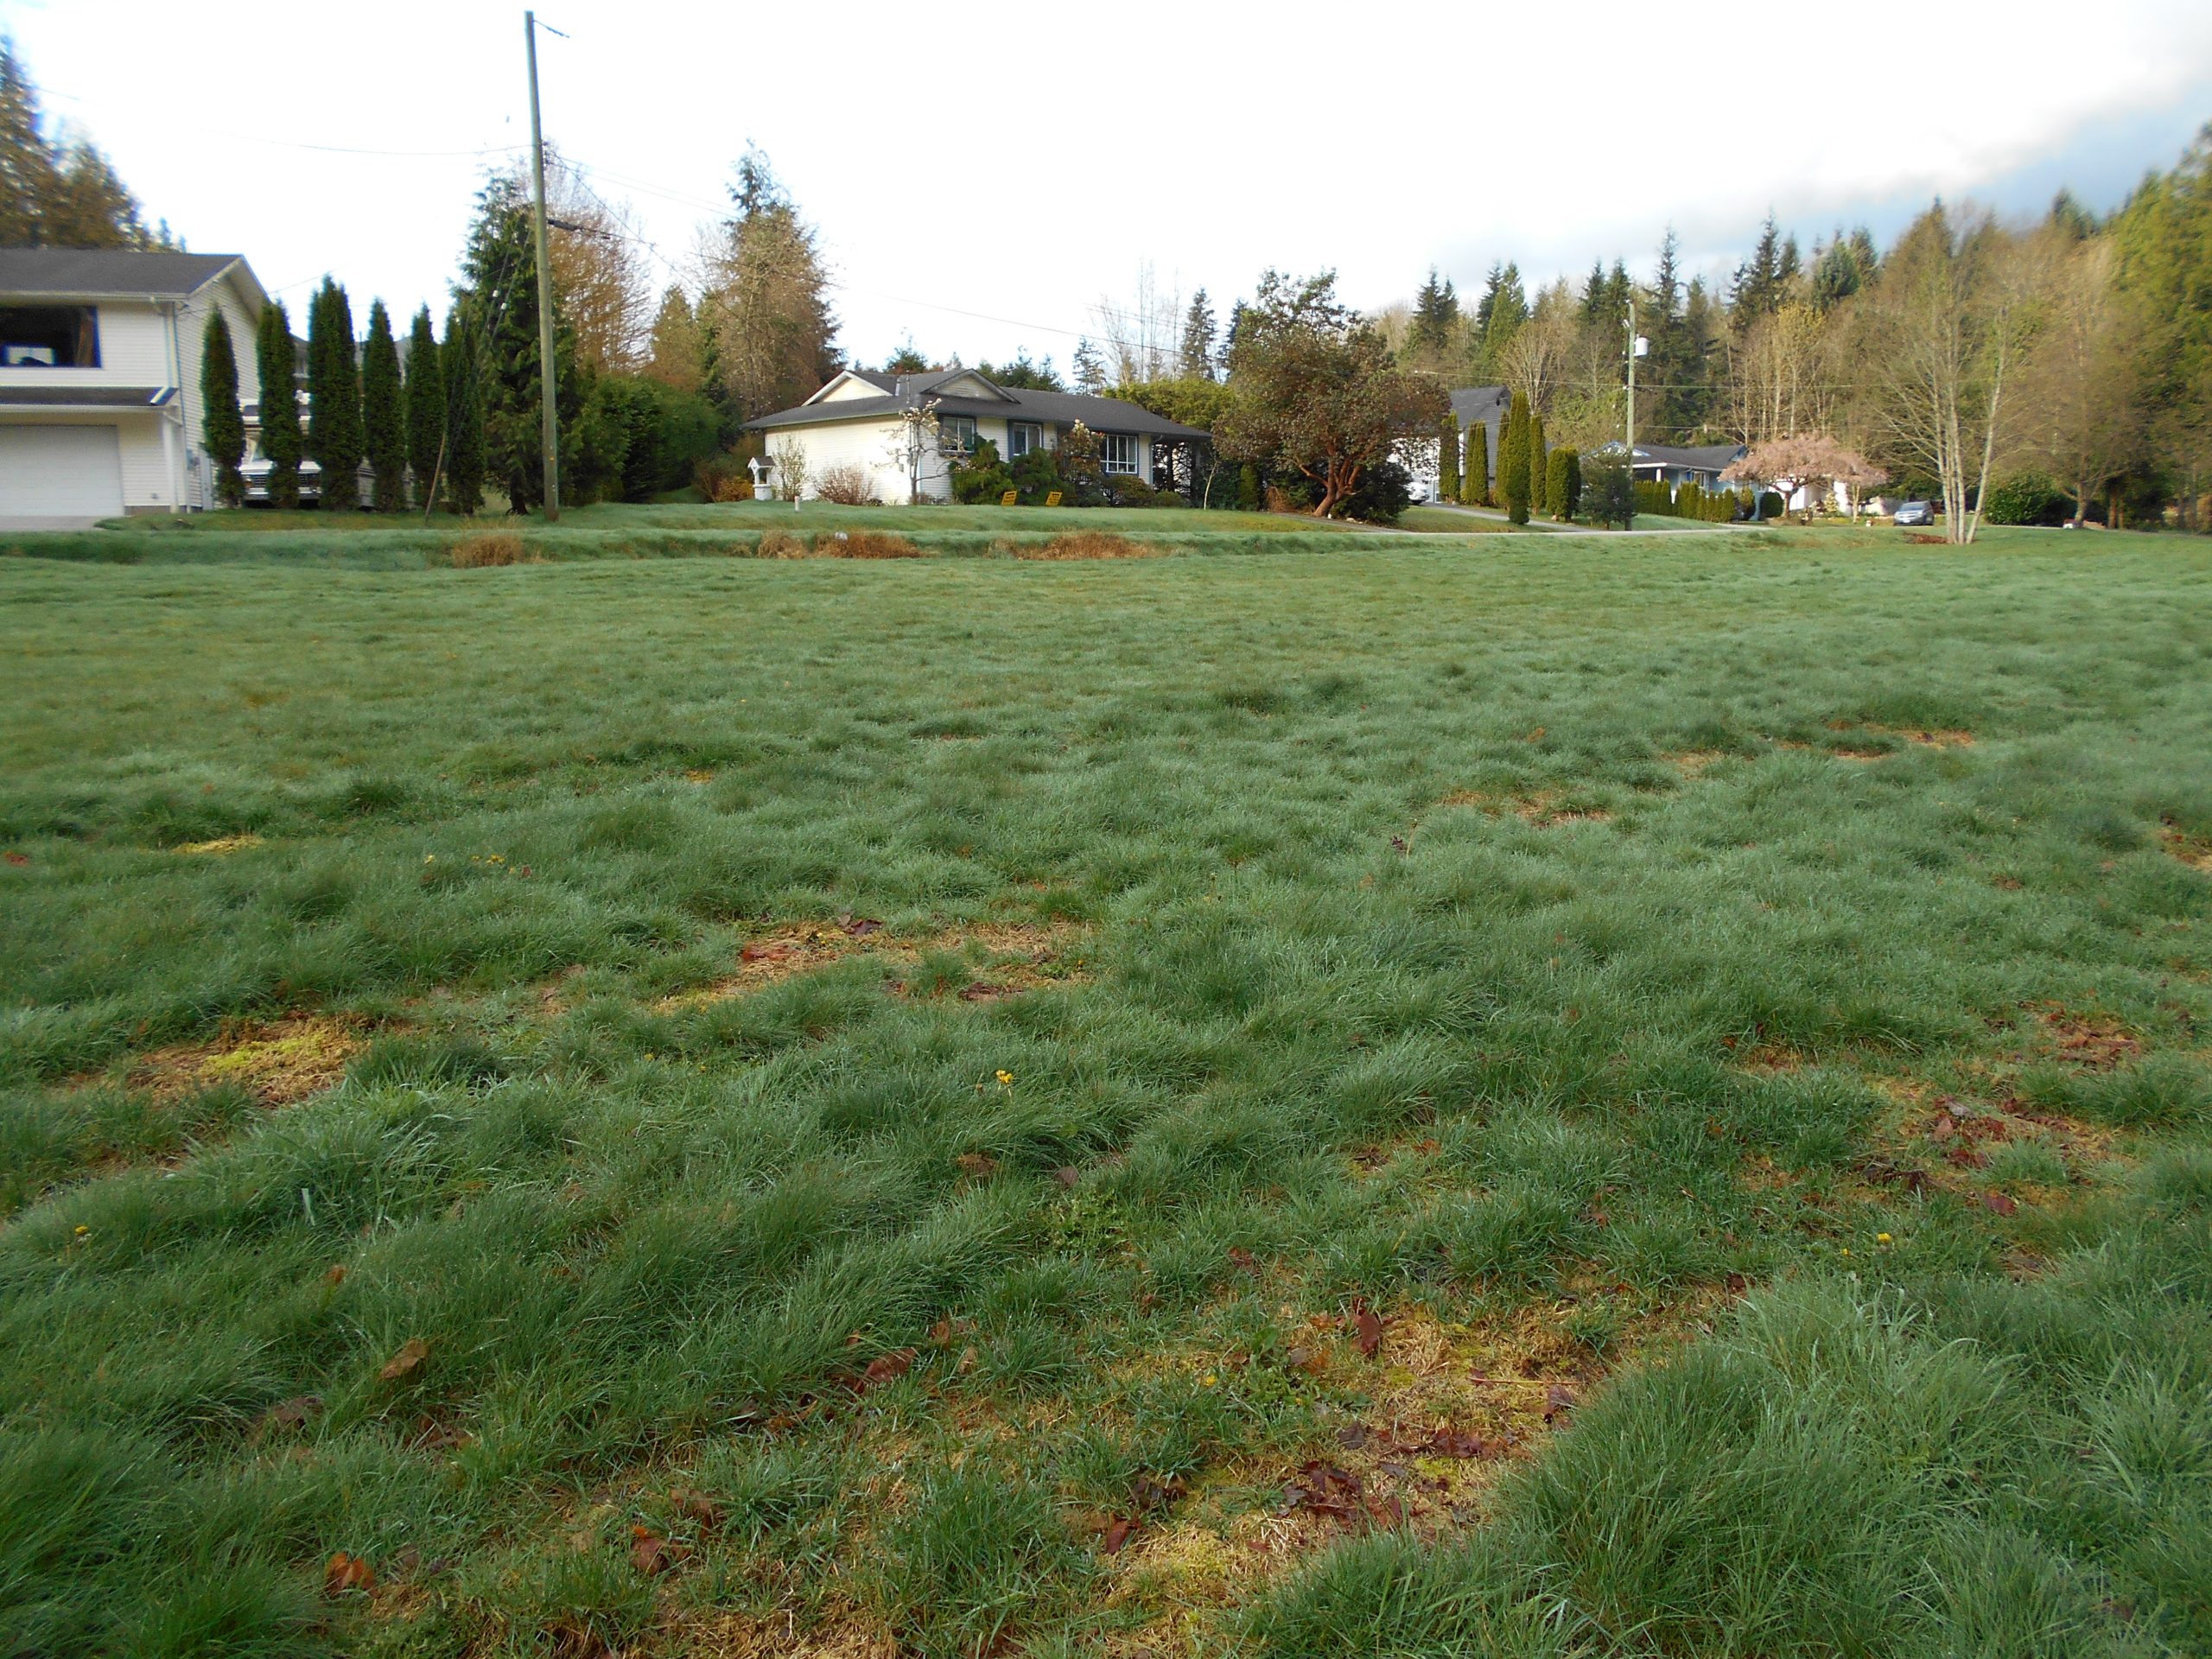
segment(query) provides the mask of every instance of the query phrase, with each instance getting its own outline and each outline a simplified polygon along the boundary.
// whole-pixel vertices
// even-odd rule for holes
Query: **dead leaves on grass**
[[[270,1108],[291,1104],[336,1084],[364,1041],[356,1022],[335,1016],[292,1015],[271,1020],[236,1020],[226,1022],[222,1034],[211,1042],[173,1046],[145,1055],[133,1065],[126,1079],[130,1087],[148,1091],[162,1101],[178,1099],[219,1084],[238,1084]]]
[[[903,968],[917,964],[926,953],[961,951],[973,945],[987,954],[988,977],[972,980],[952,993],[963,1002],[989,1003],[1052,984],[1081,982],[1080,960],[1065,962],[1067,947],[1086,936],[1088,930],[1071,924],[978,924],[949,929],[923,938],[893,935],[880,919],[860,918],[837,923],[791,925],[758,936],[741,947],[735,972],[707,986],[666,998],[658,1006],[667,1013],[744,995],[855,955],[880,958]],[[893,982],[893,993],[904,996],[920,995],[906,978]]]

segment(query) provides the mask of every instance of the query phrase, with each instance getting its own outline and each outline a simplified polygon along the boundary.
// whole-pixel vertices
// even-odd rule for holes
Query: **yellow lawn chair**
[[[1063,492],[1054,491],[1049,493],[1045,505],[1049,508],[1056,508],[1061,505],[1063,498]]]
[[[1000,504],[1002,507],[1010,507],[1017,504],[1018,490],[1009,489],[1003,493]]]

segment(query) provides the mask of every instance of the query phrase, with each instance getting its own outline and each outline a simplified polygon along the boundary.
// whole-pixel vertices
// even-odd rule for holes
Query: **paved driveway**
[[[96,528],[100,520],[93,517],[48,517],[0,513],[0,531],[73,531],[88,530]]]

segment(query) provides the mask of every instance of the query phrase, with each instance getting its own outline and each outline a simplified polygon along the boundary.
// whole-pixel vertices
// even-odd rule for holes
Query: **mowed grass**
[[[289,532],[254,531],[273,553],[182,564],[0,559],[0,1651],[27,1654],[988,1653],[2181,1655],[2212,1649],[2212,555],[2183,540],[2007,538],[1962,553],[1846,533],[1454,544],[1377,536],[1255,556],[1100,563],[601,560],[456,571],[278,556]]]

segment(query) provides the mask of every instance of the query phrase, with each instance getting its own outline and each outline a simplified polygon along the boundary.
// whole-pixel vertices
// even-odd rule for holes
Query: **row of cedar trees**
[[[295,387],[295,346],[287,308],[273,298],[263,308],[253,344],[259,384],[260,451],[271,466],[268,486],[272,506],[289,507],[299,503],[301,461],[313,460],[321,470],[321,506],[332,512],[359,508],[359,466],[365,461],[374,474],[369,505],[378,512],[400,512],[410,506],[408,480],[414,480],[414,506],[427,507],[436,480],[442,480],[447,505],[454,512],[475,512],[482,505],[486,461],[482,418],[465,329],[449,320],[447,346],[440,347],[427,305],[414,317],[404,374],[385,306],[374,301],[357,363],[351,305],[344,289],[327,276],[309,304],[307,367],[308,412],[303,429],[296,396],[272,395],[272,389]],[[245,425],[240,406],[235,344],[219,310],[207,320],[202,351],[203,446],[217,466],[217,499],[226,506],[243,503]],[[459,372],[448,376],[445,359],[449,351]]]
[[[1447,414],[1439,432],[1440,493],[1444,499],[1473,505],[1503,506],[1514,524],[1527,524],[1532,513],[1548,513],[1561,523],[1573,520],[1580,505],[1583,480],[1579,451],[1571,446],[1548,450],[1542,418],[1534,413],[1525,392],[1515,392],[1499,435],[1497,476],[1492,480],[1486,425],[1479,422],[1465,429],[1465,467],[1461,464],[1460,424],[1456,415]]]

